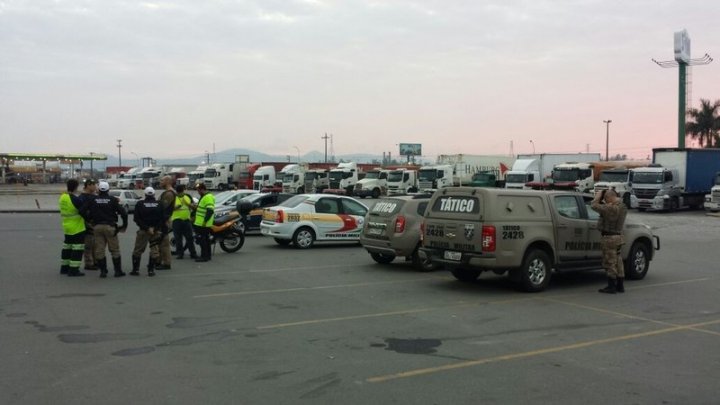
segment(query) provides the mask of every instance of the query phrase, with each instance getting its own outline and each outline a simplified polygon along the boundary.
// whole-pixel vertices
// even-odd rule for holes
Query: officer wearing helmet
[[[94,257],[96,265],[100,268],[100,278],[106,278],[108,272],[105,251],[106,247],[109,249],[112,259],[115,277],[121,277],[126,274],[122,271],[120,249],[117,234],[126,230],[128,223],[128,215],[124,208],[119,204],[119,198],[109,195],[110,188],[108,183],[103,181],[99,183],[98,188],[99,192],[97,196],[91,199],[83,207],[81,211],[84,217],[93,223],[93,232],[95,240],[94,247]],[[118,228],[117,221],[119,215],[122,220],[122,225]]]
[[[165,211],[160,201],[156,200],[155,195],[155,190],[151,187],[147,187],[144,191],[145,199],[137,203],[134,214],[134,221],[139,228],[136,234],[135,244],[132,256],[132,264],[133,268],[130,275],[138,277],[141,257],[149,243],[150,248],[149,259],[147,268],[149,277],[154,276],[156,267],[160,264],[160,254],[159,245],[164,235],[163,228],[165,224]]]

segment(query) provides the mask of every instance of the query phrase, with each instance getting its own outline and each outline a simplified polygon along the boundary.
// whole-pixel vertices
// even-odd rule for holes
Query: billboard
[[[402,156],[422,156],[421,144],[411,143],[399,143],[399,154]]]

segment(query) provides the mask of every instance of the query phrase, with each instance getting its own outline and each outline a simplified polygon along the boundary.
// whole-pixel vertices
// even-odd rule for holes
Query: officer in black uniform
[[[111,254],[115,273],[115,277],[121,277],[125,275],[121,267],[121,257],[117,233],[126,231],[128,223],[128,215],[124,208],[119,204],[119,198],[109,195],[109,184],[106,182],[99,182],[99,193],[96,197],[88,201],[88,204],[84,205],[81,214],[94,224],[93,229],[95,240],[94,256],[96,265],[100,268],[100,277],[103,278],[107,277],[107,262],[105,256],[105,247],[107,246]],[[118,214],[122,220],[122,224],[119,228],[117,224]]]
[[[148,276],[153,277],[155,273],[156,266],[160,264],[160,258],[159,245],[164,235],[163,229],[166,217],[164,208],[160,201],[155,199],[155,190],[151,187],[147,187],[144,192],[145,196],[145,200],[137,202],[134,214],[134,222],[138,225],[139,229],[136,235],[135,246],[133,251],[132,260],[133,269],[130,274],[134,276],[139,275],[139,269],[141,257],[148,243],[150,247],[150,258],[148,262]]]

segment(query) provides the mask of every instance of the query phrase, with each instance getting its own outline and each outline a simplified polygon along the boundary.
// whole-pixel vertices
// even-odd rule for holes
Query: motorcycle
[[[228,214],[216,217],[213,224],[210,228],[209,238],[211,246],[213,246],[213,250],[216,243],[218,243],[221,249],[228,253],[233,253],[241,249],[244,244],[245,240],[244,228],[241,216],[236,212],[229,212]],[[170,242],[171,246],[171,254],[176,255],[174,236],[171,236]],[[195,243],[197,243],[198,235],[195,235]]]

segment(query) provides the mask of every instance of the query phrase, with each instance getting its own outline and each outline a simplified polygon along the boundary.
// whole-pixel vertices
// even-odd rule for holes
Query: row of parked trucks
[[[644,210],[672,210],[688,207],[720,211],[720,149],[658,148],[653,150],[653,160],[602,161],[598,153],[552,154],[522,154],[515,157],[496,155],[440,155],[435,164],[426,166],[406,165],[380,168],[372,164],[342,163],[299,163],[273,162],[251,163],[217,163],[198,167],[186,173],[183,167],[156,167],[132,168],[117,179],[117,188],[135,188],[148,185],[157,186],[162,175],[170,175],[178,183],[192,186],[200,182],[213,191],[235,188],[292,193],[330,193],[377,198],[382,195],[395,195],[435,190],[452,186],[503,187],[507,188],[573,190],[584,192],[615,189],[627,206]]]

